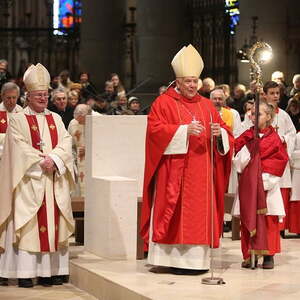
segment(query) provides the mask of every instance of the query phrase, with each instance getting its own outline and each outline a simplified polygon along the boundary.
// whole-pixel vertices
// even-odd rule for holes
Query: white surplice
[[[267,204],[267,215],[275,215],[279,217],[279,221],[283,221],[282,220],[285,214],[284,206],[282,196],[280,190],[280,177],[267,173],[262,173],[263,184],[264,186],[264,190],[267,191],[267,196],[266,200]],[[248,164],[250,160],[250,154],[247,147],[245,145],[236,155],[233,161],[235,165],[236,169],[238,173],[242,173],[245,168]],[[234,203],[232,209],[232,216],[240,216],[240,208],[239,195],[237,191],[236,193]],[[262,137],[262,134],[259,135]]]
[[[292,178],[292,190],[291,201],[300,201],[300,132],[298,132],[296,136],[295,148],[291,155],[291,160]]]

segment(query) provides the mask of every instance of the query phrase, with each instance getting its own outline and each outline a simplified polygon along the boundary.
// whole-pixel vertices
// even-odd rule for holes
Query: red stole
[[[213,122],[220,123],[222,127],[227,128],[212,104],[211,101],[199,95],[189,101],[177,93],[173,88],[169,88],[166,93],[160,96],[153,104],[149,115],[146,139],[146,156],[143,199],[141,226],[141,234],[147,242],[150,223],[150,217],[155,186],[155,205],[153,211],[153,235],[152,240],[159,243],[172,244],[194,244],[211,245],[210,199],[211,195],[210,132],[211,117]],[[214,172],[219,174],[215,177],[214,192],[214,223],[215,227],[214,246],[218,247],[220,234],[220,222],[221,214],[223,220],[224,203],[224,187],[228,181],[221,177],[226,173],[230,173],[231,158],[227,155],[222,157],[216,150],[216,142],[215,142],[214,153],[215,159]],[[164,155],[163,153],[180,125],[192,123],[192,115],[207,128],[200,136],[189,136],[188,154]],[[224,170],[223,160],[229,159],[228,169]],[[219,167],[222,171],[218,172]]]
[[[47,214],[46,199],[44,194],[44,198],[42,204],[37,213],[38,224],[39,232],[40,246],[41,252],[49,252],[50,250],[48,231]],[[35,149],[40,150],[40,144],[42,141],[36,115],[25,115],[28,123],[31,135],[32,145]],[[58,135],[57,130],[52,114],[48,114],[50,115],[45,115],[50,134],[52,146],[52,149],[55,148],[58,142]],[[55,250],[59,249],[58,248],[58,237],[59,215],[59,209],[55,200],[54,186],[53,184],[54,206],[54,210],[55,232]],[[54,172],[53,174],[53,180],[54,178]]]
[[[8,125],[7,122],[8,124],[7,119],[7,112],[5,111],[0,111],[0,133],[6,133],[7,127]]]
[[[289,158],[284,144],[282,142],[275,129],[271,126],[270,126],[259,132],[264,134],[259,140],[259,149],[261,160],[262,172],[271,174],[280,177],[283,175],[285,168]],[[240,136],[235,140],[235,153],[238,153],[242,148],[245,145],[249,142],[254,139],[254,126],[246,131]]]

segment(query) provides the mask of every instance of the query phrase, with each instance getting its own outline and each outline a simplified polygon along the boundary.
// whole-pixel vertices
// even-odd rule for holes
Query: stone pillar
[[[299,73],[299,51],[291,51],[294,42],[289,41],[291,33],[289,28],[289,24],[298,23],[300,8],[296,0],[286,1],[277,1],[276,4],[271,0],[260,1],[258,0],[253,0],[251,1],[240,1],[240,12],[241,16],[239,25],[237,27],[237,35],[236,46],[238,50],[243,46],[245,39],[249,39],[252,34],[252,17],[257,15],[258,19],[257,37],[270,44],[273,49],[273,59],[267,64],[263,66],[263,78],[264,82],[271,79],[272,72],[279,70],[284,72],[287,83],[290,83],[294,73]],[[239,82],[249,85],[249,64],[238,62],[239,74]],[[300,33],[296,39],[300,40]],[[298,26],[298,33],[299,31],[299,24]]]
[[[162,1],[158,0],[139,0],[137,3],[137,53],[137,82],[140,82],[150,76],[153,78],[141,89],[145,92],[156,92],[159,86],[168,84],[174,77],[170,64],[171,60],[178,50],[184,46],[189,40],[190,29],[187,16],[186,1],[178,0],[166,0]]]
[[[127,7],[126,4],[126,0],[113,0],[107,1],[87,0],[83,0],[83,21],[81,27],[81,49],[80,53],[81,69],[87,71],[91,74],[93,83],[95,84],[98,91],[102,92],[104,88],[104,82],[107,80],[110,73],[115,72],[123,76],[122,64],[124,47],[124,27]]]

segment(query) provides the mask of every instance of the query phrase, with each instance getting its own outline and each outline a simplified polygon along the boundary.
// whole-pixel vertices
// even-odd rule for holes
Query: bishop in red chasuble
[[[228,182],[231,163],[232,135],[210,101],[197,93],[198,79],[203,68],[202,58],[193,45],[181,49],[173,59],[172,66],[177,77],[176,83],[154,101],[149,115],[146,139],[146,155],[141,230],[142,237],[149,246],[148,260],[150,264],[171,267],[177,270],[189,271],[209,269],[209,248],[212,244],[211,235],[211,197],[213,194],[214,209],[213,214],[214,232],[213,247],[218,247],[223,224],[224,204],[224,195]],[[211,164],[211,135],[213,135],[213,149],[214,165]],[[211,175],[213,171],[213,186]]]

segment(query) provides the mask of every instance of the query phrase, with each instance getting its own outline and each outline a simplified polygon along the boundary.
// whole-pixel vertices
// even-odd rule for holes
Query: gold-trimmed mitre
[[[171,63],[173,69],[176,76],[176,78],[187,77],[199,77],[204,67],[204,64],[202,59],[198,51],[190,44],[191,45],[185,46],[174,56],[174,57]]]
[[[27,89],[27,91],[35,91],[48,90],[50,83],[50,75],[48,71],[42,64],[38,63],[37,65],[32,65],[28,68],[24,74],[23,79],[25,85]]]

